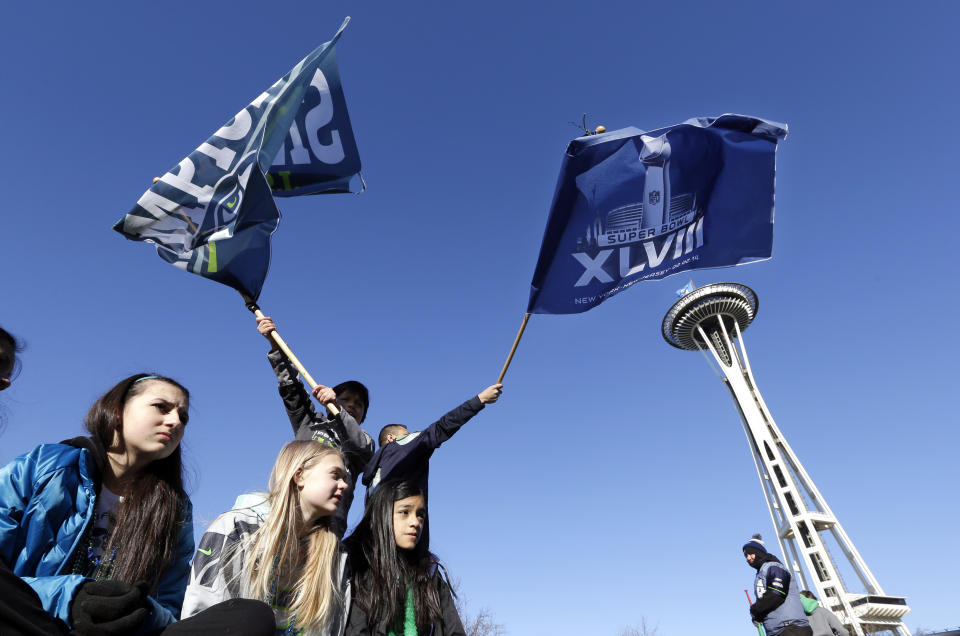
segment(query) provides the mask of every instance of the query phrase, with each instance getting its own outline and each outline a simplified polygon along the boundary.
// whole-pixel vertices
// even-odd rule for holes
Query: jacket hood
[[[809,615],[813,613],[817,608],[819,604],[818,600],[809,598],[805,596],[801,595],[800,599],[805,613]]]
[[[81,436],[59,442],[62,444],[89,451],[93,461],[95,470],[92,476],[98,491],[101,485],[103,474],[107,464],[106,450],[98,440],[92,437]]]
[[[234,510],[247,509],[257,515],[261,522],[265,520],[269,515],[271,504],[269,497],[269,493],[265,492],[252,492],[238,495],[233,507]]]
[[[782,563],[777,557],[769,553],[765,552],[763,553],[757,552],[757,557],[752,564],[748,563],[752,568],[759,571],[763,564],[770,562]]]

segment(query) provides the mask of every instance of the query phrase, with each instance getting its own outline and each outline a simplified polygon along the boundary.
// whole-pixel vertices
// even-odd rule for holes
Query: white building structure
[[[669,344],[680,349],[697,350],[710,355],[720,368],[723,381],[729,390],[738,409],[778,538],[784,563],[794,572],[800,589],[809,589],[858,636],[887,630],[899,636],[911,636],[902,619],[909,611],[905,598],[886,595],[778,427],[763,400],[751,370],[742,334],[755,318],[758,307],[757,295],[748,287],[734,283],[715,283],[697,289],[685,295],[670,308],[662,322],[662,335]],[[861,583],[863,591],[851,591],[840,577],[838,565],[823,539],[830,537]]]

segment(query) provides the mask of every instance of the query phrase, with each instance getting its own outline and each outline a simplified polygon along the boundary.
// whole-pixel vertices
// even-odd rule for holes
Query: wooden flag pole
[[[530,313],[525,313],[522,323],[514,341],[502,370],[497,381],[497,384],[501,384],[513,357],[531,315]]]
[[[320,385],[313,378],[305,368],[276,330],[269,334],[273,340],[294,366],[300,374],[307,382],[313,391]],[[258,318],[266,317],[256,303],[244,295],[247,308]],[[339,409],[334,402],[323,404],[330,414],[334,416],[339,415]]]

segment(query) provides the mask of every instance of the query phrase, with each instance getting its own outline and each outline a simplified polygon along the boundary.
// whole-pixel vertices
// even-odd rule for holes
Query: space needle
[[[889,596],[885,593],[776,424],[759,391],[751,369],[742,334],[755,318],[758,310],[758,296],[747,286],[734,283],[715,283],[698,288],[685,295],[670,308],[662,321],[662,335],[669,344],[680,349],[703,352],[715,361],[738,409],[785,562],[799,579],[800,588],[814,590],[823,605],[835,613],[858,636],[885,631],[901,636],[911,636],[902,619],[910,610],[904,597]],[[841,577],[837,566],[844,561],[860,580],[863,591],[852,591]],[[831,540],[841,554],[833,555],[824,540]]]

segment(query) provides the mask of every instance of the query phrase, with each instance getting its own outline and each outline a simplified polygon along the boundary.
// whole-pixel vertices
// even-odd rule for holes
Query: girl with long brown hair
[[[0,634],[58,634],[70,629],[81,635],[121,636],[144,633],[187,634],[225,624],[257,624],[257,614],[266,609],[254,606],[224,607],[191,624],[177,624],[194,546],[190,501],[183,488],[180,444],[188,418],[189,392],[175,380],[143,372],[120,381],[93,404],[84,422],[91,437],[80,437],[57,444],[43,444],[0,469],[0,557],[3,575],[0,579],[0,596],[15,594],[24,604],[14,612],[6,605],[0,613]],[[22,581],[31,586],[33,594],[22,594]]]

